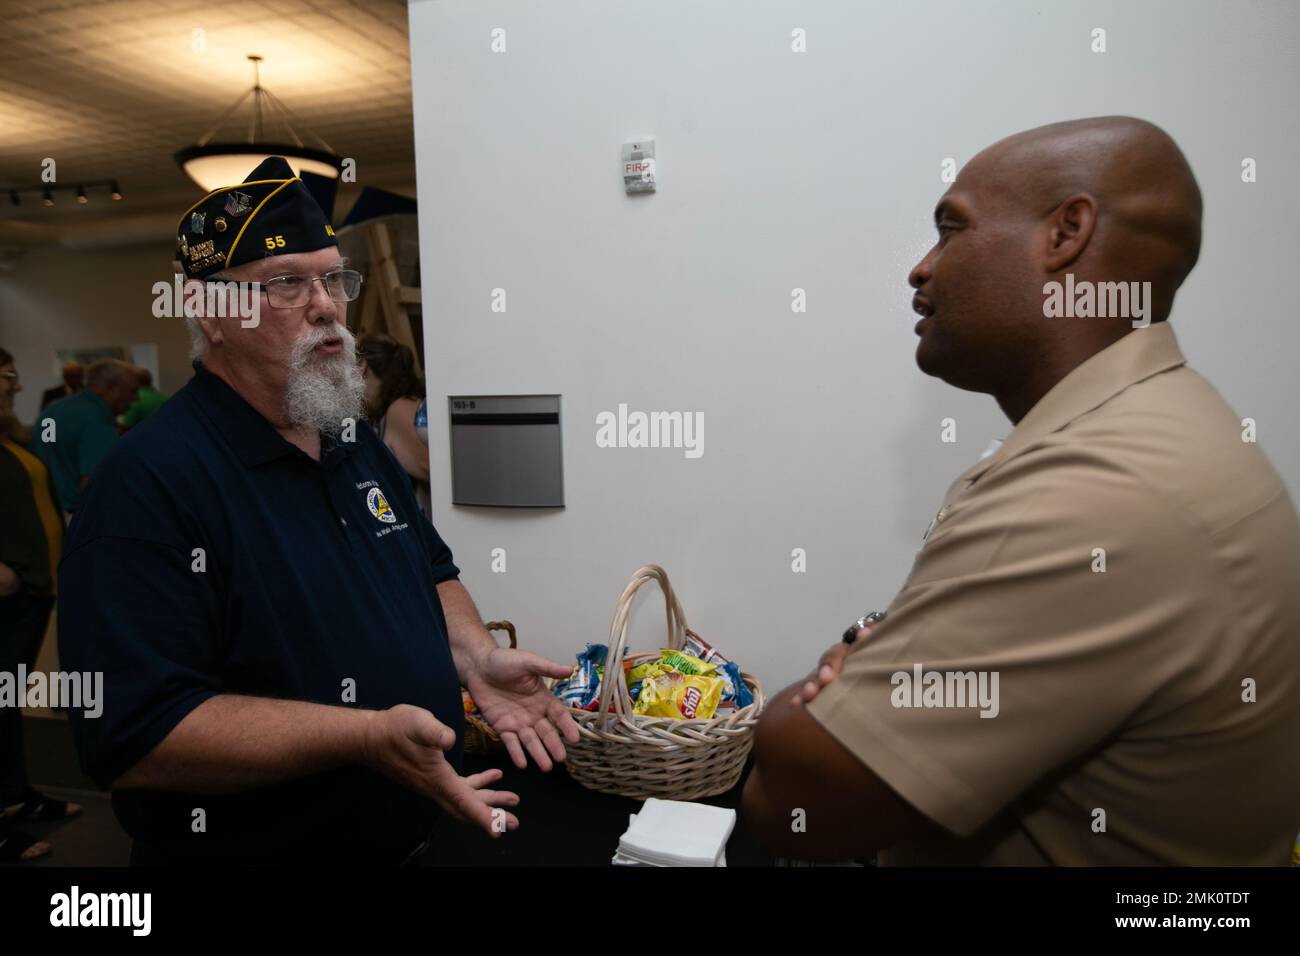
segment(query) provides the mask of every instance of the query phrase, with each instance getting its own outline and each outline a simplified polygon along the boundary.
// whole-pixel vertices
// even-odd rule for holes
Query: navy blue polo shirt
[[[151,751],[189,712],[215,694],[242,694],[371,709],[406,703],[426,708],[458,734],[452,761],[459,768],[463,712],[437,584],[459,576],[450,550],[419,510],[408,476],[368,425],[358,422],[353,443],[323,439],[319,464],[289,442],[220,378],[195,363],[196,375],[172,399],[115,445],[90,481],[67,538],[59,572],[59,650],[64,670],[103,672],[103,713],[96,719],[70,714],[84,770],[104,787]],[[279,785],[223,796],[135,790],[114,792],[114,809],[127,832],[146,845],[180,855],[255,858],[399,858],[426,837],[437,813],[437,805],[360,766],[337,769]],[[195,808],[206,816],[206,832],[194,833]]]

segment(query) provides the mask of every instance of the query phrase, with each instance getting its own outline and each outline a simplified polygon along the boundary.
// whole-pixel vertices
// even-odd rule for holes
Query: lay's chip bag
[[[723,689],[723,681],[716,676],[684,674],[676,670],[666,669],[644,679],[633,712],[638,715],[679,719],[710,719],[716,713]]]

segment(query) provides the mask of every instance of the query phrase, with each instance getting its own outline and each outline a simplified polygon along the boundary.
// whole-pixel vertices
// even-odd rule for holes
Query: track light
[[[81,206],[90,203],[90,193],[98,189],[109,189],[112,200],[119,201],[124,198],[117,179],[103,179],[101,180],[84,180],[66,185],[60,184],[39,184],[10,186],[0,185],[0,198],[7,192],[11,204],[16,207],[21,205],[21,197],[23,193],[40,194],[41,202],[44,207],[55,207],[55,196],[62,189],[74,194],[76,202]]]

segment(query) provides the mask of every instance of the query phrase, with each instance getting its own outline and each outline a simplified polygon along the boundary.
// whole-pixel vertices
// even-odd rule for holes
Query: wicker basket
[[[582,736],[577,744],[566,744],[566,765],[571,776],[588,789],[639,799],[655,797],[687,801],[724,793],[737,784],[753,742],[753,732],[765,701],[760,682],[746,672],[740,676],[753,692],[753,703],[712,719],[684,720],[636,715],[625,680],[621,680],[624,658],[633,665],[659,657],[658,651],[628,655],[626,649],[629,614],[635,592],[650,581],[658,583],[667,604],[668,646],[678,651],[684,647],[686,620],[663,568],[649,564],[635,571],[618,601],[612,622],[605,673],[600,692],[598,712],[569,708]]]
[[[502,751],[504,747],[499,735],[478,713],[472,714],[467,713],[464,717],[463,751],[469,754],[490,754]],[[510,649],[517,648],[516,628],[509,620],[487,622],[485,626],[488,631],[507,631]]]

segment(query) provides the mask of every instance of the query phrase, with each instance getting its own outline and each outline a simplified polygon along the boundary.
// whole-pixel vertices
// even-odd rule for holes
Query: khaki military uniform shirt
[[[998,450],[956,480],[884,622],[848,655],[843,672],[808,708],[827,730],[935,825],[881,854],[883,864],[1285,865],[1300,823],[1300,524],[1284,485],[1256,443],[1244,441],[1242,421],[1199,374],[1189,369],[1166,322],[1135,330],[1073,370],[1033,407]],[[1279,437],[1294,424],[1270,421],[1260,425]]]

